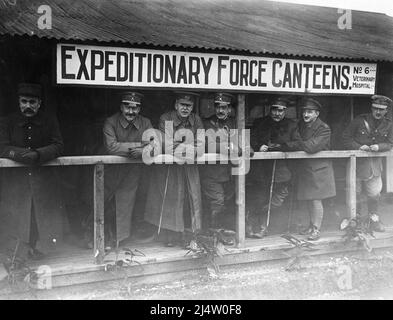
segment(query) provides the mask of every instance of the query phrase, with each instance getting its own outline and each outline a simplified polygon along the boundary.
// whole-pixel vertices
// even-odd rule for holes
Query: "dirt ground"
[[[49,290],[32,290],[24,294],[1,296],[1,299],[57,299],[112,300],[203,300],[207,299],[218,300],[240,299],[245,300],[263,299],[268,300],[283,299],[287,300],[298,299],[308,299],[325,300],[336,299],[345,300],[374,299],[378,300],[393,299],[393,249],[389,250],[384,249],[369,253],[364,250],[354,253],[325,256],[304,257],[288,271],[284,270],[288,265],[288,261],[284,260],[233,266],[222,268],[217,275],[209,273],[207,269],[196,272],[190,272],[160,284],[138,285],[131,280],[125,280],[113,282],[105,282],[81,286],[66,287]]]

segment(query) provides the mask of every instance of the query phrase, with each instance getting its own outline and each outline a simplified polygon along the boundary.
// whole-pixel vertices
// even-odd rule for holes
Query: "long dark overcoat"
[[[21,157],[22,153],[30,149],[35,149],[39,154],[39,162],[35,165],[27,167],[3,168],[0,193],[1,205],[1,213],[3,220],[10,224],[9,235],[28,243],[30,234],[32,205],[33,207],[39,235],[39,240],[36,247],[45,250],[53,248],[54,240],[61,240],[67,226],[65,218],[65,209],[62,199],[60,186],[57,180],[59,176],[56,173],[57,168],[40,166],[41,164],[60,156],[63,149],[63,142],[57,120],[54,116],[46,115],[40,112],[34,117],[29,119],[18,112],[3,119],[0,126],[0,157],[12,159],[16,161],[23,162]]]
[[[185,201],[189,201],[188,202],[191,213],[192,230],[199,229],[200,226],[194,218],[201,215],[202,210],[200,180],[197,164],[172,164],[168,165],[152,165],[151,179],[147,199],[145,213],[145,220],[148,222],[165,229],[177,232],[184,232],[184,219],[183,214]],[[201,119],[196,114],[191,114],[187,122],[182,123],[176,114],[175,110],[162,115],[159,124],[159,128],[164,134],[166,121],[172,121],[172,125],[173,133],[182,128],[190,129],[196,138],[197,129],[203,129],[203,125]]]
[[[336,195],[334,173],[331,159],[305,159],[297,161],[297,196],[298,200],[319,200],[332,197]],[[298,125],[298,133],[301,139],[297,141],[286,142],[287,150],[298,151],[304,151],[308,153],[316,153],[323,150],[329,150],[331,133],[330,127],[318,118],[313,122],[307,125],[304,121],[300,121]]]

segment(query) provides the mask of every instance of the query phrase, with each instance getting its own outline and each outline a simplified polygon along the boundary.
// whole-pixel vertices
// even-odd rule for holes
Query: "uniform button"
[[[30,176],[33,174],[30,172],[27,174]]]
[[[28,129],[31,129],[31,126],[29,126]]]
[[[31,137],[29,135],[28,139],[31,140]]]

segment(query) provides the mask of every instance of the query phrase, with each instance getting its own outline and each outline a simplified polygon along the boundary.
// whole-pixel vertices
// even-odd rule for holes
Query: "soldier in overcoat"
[[[152,168],[152,172],[146,204],[145,213],[145,220],[157,227],[166,246],[173,246],[177,244],[183,245],[182,236],[185,230],[185,221],[190,220],[191,231],[195,231],[201,228],[200,222],[200,218],[202,214],[202,208],[200,178],[197,163],[186,163],[186,159],[184,164],[176,161],[172,164],[158,165]],[[159,129],[164,139],[162,149],[171,156],[175,155],[183,147],[188,148],[193,151],[191,162],[193,162],[198,149],[203,145],[204,141],[198,138],[197,129],[203,129],[203,123],[199,116],[192,112],[195,102],[196,94],[191,92],[176,92],[175,110],[165,113],[160,117],[159,124]],[[191,142],[186,140],[182,133],[191,135],[193,137]],[[186,207],[190,213],[190,216],[185,217]]]
[[[271,103],[269,114],[262,118],[256,120],[251,130],[251,145],[253,149],[260,152],[277,151],[284,151],[284,143],[298,139],[298,135],[296,133],[297,123],[294,119],[289,119],[285,117],[288,104],[288,100],[282,97],[278,97]],[[271,208],[277,208],[281,206],[289,193],[289,184],[292,178],[292,174],[289,161],[284,160],[262,160],[258,165],[260,177],[257,179],[261,181],[260,199],[258,207],[261,210],[258,213],[259,223],[256,231],[252,228],[251,223],[247,223],[246,228],[246,236],[254,238],[263,238],[267,233],[267,226],[263,220],[268,208],[270,185],[273,181],[272,197],[270,202]]]
[[[41,165],[60,156],[63,151],[63,142],[56,117],[41,110],[42,89],[39,84],[21,83],[18,87],[19,110],[11,114],[2,121],[0,128],[0,157],[14,160],[28,166],[2,169],[3,173],[0,190],[1,212],[5,221],[10,222],[9,236],[17,239],[23,244],[27,245],[28,250],[23,250],[23,256],[26,252],[30,259],[41,259],[44,255],[56,249],[61,242],[67,226],[64,204],[61,195],[60,186],[57,181],[56,168]]]
[[[105,120],[103,130],[105,154],[116,155],[134,159],[141,159],[143,150],[151,141],[143,141],[143,135],[146,130],[153,128],[149,119],[140,115],[143,95],[141,93],[132,91],[121,92],[120,111]],[[116,165],[106,165],[104,181],[105,191],[104,189],[106,216],[113,218],[113,212],[115,212],[115,227],[107,234],[117,235],[112,239],[118,242],[124,241],[131,236],[131,226],[132,214],[136,200],[136,196],[142,172],[140,164]],[[115,210],[109,204],[113,199]]]
[[[302,159],[297,164],[297,199],[306,201],[310,217],[310,225],[303,230],[300,234],[307,235],[309,240],[318,240],[320,237],[320,230],[323,218],[323,206],[321,200],[335,196],[336,192],[334,174],[332,163],[331,159]],[[310,98],[306,98],[301,102],[302,118],[298,124],[297,133],[301,138],[296,141],[292,141],[284,143],[285,150],[295,151],[304,151],[308,153],[313,154],[323,150],[330,150],[330,145],[331,131],[328,125],[318,118],[322,107],[317,100]]]

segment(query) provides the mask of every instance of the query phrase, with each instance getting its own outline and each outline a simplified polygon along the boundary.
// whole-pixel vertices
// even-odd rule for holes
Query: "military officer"
[[[140,115],[143,95],[137,92],[131,91],[121,93],[120,109],[117,113],[106,119],[103,129],[104,141],[104,146],[107,154],[121,156],[139,160],[142,156],[143,148],[151,141],[142,141],[142,136],[145,130],[152,128],[150,120]],[[104,180],[105,188],[104,192],[105,196],[106,215],[110,217],[110,201],[114,200],[116,221],[116,242],[125,241],[130,236],[132,213],[136,199],[136,194],[141,175],[140,164],[132,164],[128,165],[111,165],[106,167]]]
[[[206,164],[200,168],[202,192],[210,214],[210,227],[215,228],[219,228],[219,218],[224,212],[225,201],[234,196],[234,189],[233,182],[231,178],[231,164]],[[230,138],[230,130],[236,128],[236,122],[234,118],[230,116],[232,102],[234,97],[227,93],[217,93],[214,97],[215,114],[203,122],[206,133],[206,152],[211,153],[217,153],[227,157],[231,151],[231,144],[234,149],[233,143]]]
[[[310,217],[310,224],[300,233],[308,236],[308,240],[314,241],[320,239],[320,230],[323,218],[323,206],[321,200],[335,196],[336,192],[333,167],[331,159],[305,159],[298,162],[297,173],[297,199],[306,201]],[[318,101],[312,98],[306,98],[301,102],[302,118],[299,122],[297,129],[298,139],[283,143],[285,149],[294,151],[299,150],[312,154],[324,150],[329,150],[330,146],[331,130],[327,124],[320,120],[319,115],[322,107]]]
[[[271,105],[269,114],[265,117],[256,120],[251,130],[251,145],[253,149],[260,152],[277,151],[284,151],[285,147],[284,143],[290,141],[295,141],[298,136],[296,132],[297,125],[296,121],[285,117],[289,101],[284,98],[280,97],[275,99]],[[261,199],[261,205],[257,207],[263,208],[258,216],[260,220],[264,219],[262,213],[267,213],[268,207],[270,186],[273,174],[273,192],[271,200],[271,208],[276,208],[281,206],[288,194],[288,188],[292,175],[291,171],[286,160],[273,161],[269,160],[260,163],[260,172],[261,176],[258,180],[262,181],[262,188],[264,196]],[[249,222],[246,227],[246,235],[250,237],[261,238],[267,234],[267,229],[264,223],[260,221],[258,228],[254,233]],[[274,172],[273,171],[274,162],[276,162]]]
[[[353,120],[343,133],[343,138],[344,146],[350,150],[360,150],[368,152],[382,152],[391,150],[393,145],[393,125],[391,120],[386,117],[388,111],[388,107],[392,107],[392,99],[381,95],[373,95],[371,98],[371,112],[366,114],[361,114]],[[360,197],[363,186],[367,199],[368,211],[370,220],[370,224],[373,229],[378,232],[383,232],[384,228],[378,216],[378,206],[380,194],[382,187],[382,180],[381,176],[383,168],[382,162],[382,158],[369,156],[371,157],[357,159],[357,191],[358,213],[360,213]]]
[[[145,220],[153,225],[157,226],[166,246],[173,246],[182,242],[181,236],[185,229],[185,218],[183,214],[187,206],[191,216],[186,220],[191,220],[191,228],[193,232],[201,228],[199,221],[201,214],[201,197],[200,180],[198,168],[196,164],[188,163],[184,164],[173,164],[161,165],[153,168],[145,211]],[[159,128],[164,137],[164,145],[162,149],[173,155],[177,153],[178,147],[191,143],[190,148],[195,151],[192,155],[193,159],[196,152],[204,143],[198,138],[197,129],[203,129],[203,123],[199,116],[192,112],[197,94],[190,92],[176,92],[176,98],[174,108],[175,110],[165,113],[160,117]],[[180,132],[188,132],[194,137],[191,142],[182,140]]]
[[[8,168],[4,170],[1,182],[1,214],[6,216],[11,225],[9,229],[11,236],[20,240],[22,244],[28,244],[28,250],[22,250],[21,254],[33,259],[39,259],[56,248],[63,236],[66,225],[64,207],[55,173],[56,167],[44,167],[40,165],[60,156],[63,150],[63,142],[56,117],[43,112],[41,108],[42,87],[38,84],[22,83],[18,86],[19,111],[8,116],[0,127],[0,157],[8,158],[28,166],[21,168]]]

